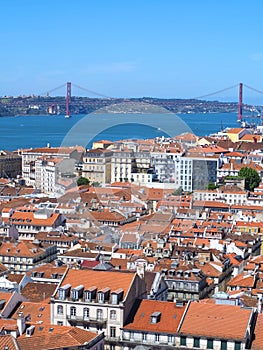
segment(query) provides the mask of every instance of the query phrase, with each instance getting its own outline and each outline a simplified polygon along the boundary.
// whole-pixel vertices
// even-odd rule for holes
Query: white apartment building
[[[248,192],[244,191],[238,189],[230,191],[224,191],[217,189],[215,190],[196,190],[193,195],[194,200],[203,201],[221,201],[228,204],[244,204],[244,205],[248,204]]]
[[[36,186],[36,176],[38,182],[40,174],[36,174],[36,169],[35,164],[37,160],[42,158],[65,159],[73,159],[78,162],[82,156],[83,148],[78,146],[72,147],[58,147],[54,148],[47,146],[47,147],[32,149],[21,150],[22,162],[22,176],[25,181],[25,184],[29,186]]]
[[[146,291],[144,280],[136,273],[113,271],[79,270],[73,270],[69,269],[65,274],[56,292],[51,298],[51,324],[75,326],[100,333],[104,331],[106,344],[116,344],[119,340],[121,336],[121,329],[124,325],[134,305],[135,299],[145,297]]]
[[[175,153],[161,152],[151,152],[151,164],[155,171],[157,177],[160,182],[175,182],[175,180],[178,176],[176,169],[175,163],[180,155],[182,154]]]
[[[111,182],[114,182],[131,181],[131,177],[132,171],[134,168],[134,157],[131,151],[117,151],[113,153],[111,160]]]

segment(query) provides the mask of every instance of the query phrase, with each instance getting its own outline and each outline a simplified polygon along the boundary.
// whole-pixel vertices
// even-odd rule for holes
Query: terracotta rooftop
[[[35,257],[43,254],[44,250],[44,248],[39,248],[38,245],[32,243],[27,241],[19,241],[15,243],[7,242],[3,242],[0,246],[0,255],[5,256],[10,256],[29,257]]]
[[[28,276],[32,276],[35,274],[37,275],[34,277],[38,277],[38,273],[40,274],[41,272],[41,278],[47,279],[56,278],[53,276],[57,275],[56,279],[57,278],[61,278],[58,276],[63,276],[66,271],[67,267],[65,266],[56,266],[50,263],[47,263],[45,264],[32,269],[26,273]]]
[[[22,302],[19,306],[14,312],[14,313],[10,315],[11,318],[16,319],[18,318],[18,314],[22,312],[26,319],[26,322],[31,325],[38,325],[36,324],[49,325],[50,323],[50,304],[46,302],[33,302],[29,301],[31,302]]]
[[[189,308],[186,313],[185,317],[179,330],[181,334],[185,334],[195,336],[226,339],[233,339],[243,341],[245,338],[246,331],[251,317],[252,309],[242,309],[238,306],[209,304],[203,303],[190,302]]]
[[[135,330],[158,333],[167,333],[172,334],[176,333],[178,327],[184,312],[185,307],[179,307],[175,304],[170,302],[165,301],[145,300],[141,300],[134,316],[133,320],[128,323],[124,328],[126,329]],[[151,316],[155,313],[160,313],[160,320],[156,323],[151,323]]]
[[[242,128],[232,128],[228,130],[227,133],[228,134],[238,134],[245,129]]]
[[[30,301],[33,302],[40,302],[49,301],[49,300],[51,296],[54,292],[57,286],[56,284],[30,282],[26,284],[26,285],[22,290],[21,294]]]
[[[125,299],[127,293],[131,285],[136,274],[128,272],[108,271],[81,270],[77,270],[69,269],[65,277],[60,286],[64,286],[65,285],[70,284],[72,289],[79,286],[79,285],[83,285],[85,289],[95,286],[100,290],[106,287],[110,288],[111,291],[115,291],[118,289],[123,289],[124,294],[122,299]]]
[[[34,212],[30,211],[31,212],[16,211],[8,218],[2,218],[5,223],[13,222],[11,223],[15,225],[44,226],[53,226],[56,222],[58,219],[60,215],[59,213],[52,213],[49,217],[45,218],[41,218],[35,217],[36,215]]]
[[[10,334],[6,335],[1,335],[0,338],[0,349],[14,350],[18,350],[18,347],[16,339]]]
[[[262,333],[263,325],[263,314],[258,313],[257,320],[254,332],[255,336],[254,341],[253,339],[251,350],[262,350],[263,348],[263,331]]]
[[[32,336],[31,337],[27,337],[24,335],[18,338],[18,343],[21,350],[47,350],[73,348],[77,348],[88,343],[92,340],[97,337],[97,334],[86,330],[75,327],[58,326],[53,325],[49,326],[40,326],[36,327]]]
[[[249,288],[253,288],[253,287],[255,283],[254,276],[247,274],[243,272],[243,273],[237,275],[230,280],[227,285],[229,286],[236,287],[234,286]]]

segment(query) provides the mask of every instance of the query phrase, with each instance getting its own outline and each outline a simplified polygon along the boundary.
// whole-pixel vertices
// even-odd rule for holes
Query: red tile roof
[[[15,338],[11,335],[1,335],[0,338],[0,349],[17,350],[18,350],[17,342]]]
[[[24,335],[18,338],[18,343],[21,350],[47,350],[56,349],[73,348],[77,348],[90,342],[97,337],[97,334],[86,330],[75,327],[57,326],[54,325],[46,327],[40,326],[35,328],[33,335],[31,337],[27,337]]]
[[[176,333],[178,327],[184,312],[185,307],[179,307],[174,303],[163,301],[146,300],[142,300],[138,308],[134,317],[133,321],[127,324],[124,328],[126,329],[143,331],[150,332],[155,332],[172,334]],[[151,323],[151,315],[155,312],[159,312],[161,313],[159,322],[155,323]]]
[[[246,335],[246,331],[251,317],[252,309],[242,309],[238,306],[209,304],[193,302],[191,302],[187,311],[184,319],[180,328],[180,333],[195,336],[199,336],[226,339],[233,339],[243,341]]]
[[[72,288],[78,287],[80,285],[84,285],[84,289],[87,289],[93,286],[96,286],[98,290],[102,289],[107,287],[114,291],[118,289],[123,289],[124,292],[123,299],[125,299],[127,293],[136,275],[135,273],[126,272],[110,271],[105,271],[83,270],[77,270],[69,269],[65,276],[64,280],[61,284],[61,286],[68,284],[70,284]]]
[[[255,330],[254,332],[255,336],[254,341],[253,339],[251,350],[262,350],[263,348],[263,331],[262,333],[263,325],[263,314],[258,314],[257,319]]]

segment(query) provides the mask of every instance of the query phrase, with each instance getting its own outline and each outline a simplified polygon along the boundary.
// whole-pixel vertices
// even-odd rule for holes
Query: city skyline
[[[210,93],[242,82],[262,91],[260,72],[263,61],[260,32],[262,2],[254,1],[248,5],[246,1],[233,2],[221,1],[211,6],[211,2],[203,0],[198,2],[191,0],[183,1],[129,1],[124,3],[118,0],[110,2],[102,0],[94,2],[80,0],[76,3],[57,1],[23,1],[13,0],[2,4],[3,18],[1,22],[2,36],[2,64],[0,70],[0,95],[42,94],[68,81],[112,97],[135,97],[148,96],[164,98],[192,98]],[[238,101],[238,89],[232,89],[216,95],[212,99]],[[244,103],[262,104],[262,95],[246,90],[244,94]],[[82,91],[74,90],[75,95],[83,95]]]

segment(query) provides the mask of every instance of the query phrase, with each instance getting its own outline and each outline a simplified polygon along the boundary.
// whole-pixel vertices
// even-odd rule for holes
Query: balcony
[[[106,327],[107,319],[108,318],[98,318],[82,316],[68,315],[67,314],[66,318],[69,323],[73,326],[79,326],[84,325],[95,326],[99,325],[105,328]]]
[[[118,337],[114,336],[116,337],[107,336],[106,338],[105,336],[105,341],[108,343],[112,344],[116,344],[116,345],[120,343],[121,341],[121,337]]]

